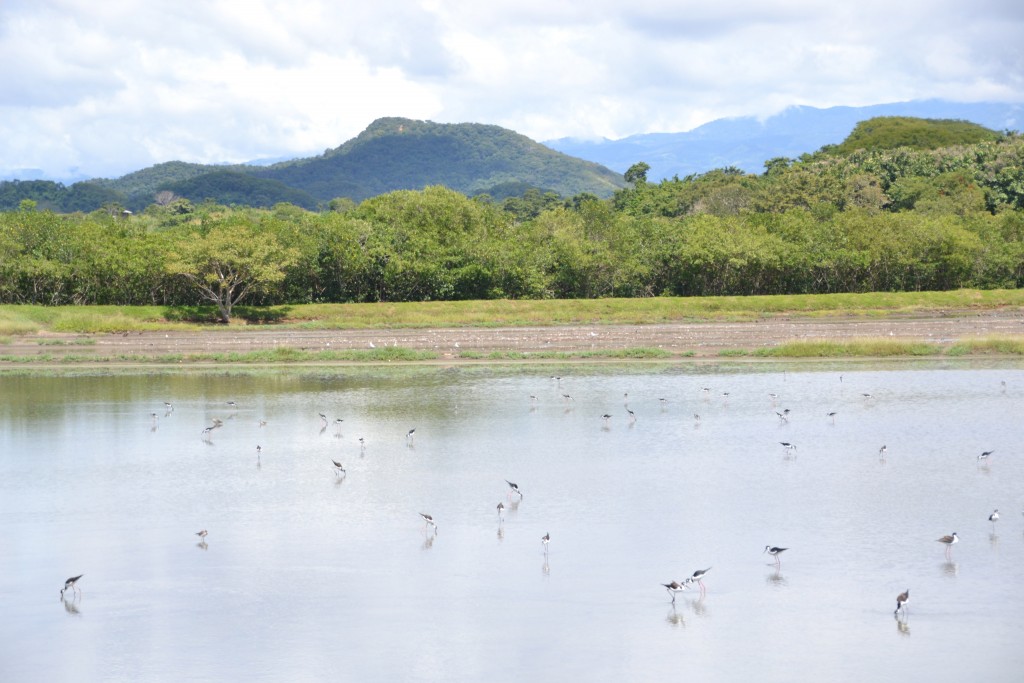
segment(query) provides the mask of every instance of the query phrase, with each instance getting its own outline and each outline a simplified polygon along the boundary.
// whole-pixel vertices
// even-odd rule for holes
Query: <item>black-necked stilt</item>
[[[364,451],[366,447],[366,442],[364,437],[360,437],[358,440],[360,447],[361,451]]]
[[[320,419],[325,423],[329,422],[327,416],[323,413],[318,413]]]
[[[905,591],[897,596],[897,606],[894,614],[898,614],[901,610],[905,611],[906,605],[909,601],[909,588]]]
[[[831,418],[833,424],[834,424],[837,413],[836,411],[831,411],[826,414],[827,417]]]
[[[416,428],[412,428],[407,432],[406,436],[407,442],[411,444],[414,443],[414,437],[416,430]]]
[[[204,540],[207,536],[209,532],[205,529],[198,531],[194,534]]]
[[[503,502],[499,502],[496,507],[499,520],[499,522],[503,520],[503,516],[505,507]]]
[[[332,463],[335,470],[336,476],[341,477],[346,475],[346,471],[342,464],[332,459]]]
[[[562,397],[566,403],[567,402],[574,401],[574,398],[569,394],[562,394]]]
[[[867,400],[871,399],[874,396],[870,393],[866,393],[866,392],[861,394],[863,398],[864,397]]]
[[[878,454],[880,459],[884,459],[887,451],[887,447],[886,445],[882,445],[879,449]]]
[[[986,462],[990,456],[994,453],[994,450],[989,450],[983,452],[977,456],[978,463]]]
[[[673,580],[670,584],[662,584],[667,590],[671,597],[671,601],[674,605],[676,598],[676,594],[683,591],[687,590],[684,584]]]
[[[995,524],[999,519],[1000,515],[998,509],[995,509],[991,515],[989,515],[988,520],[992,523],[993,527],[993,532],[995,529]]]
[[[688,582],[696,582],[700,587],[702,593],[706,591],[706,587],[704,585],[702,581],[703,577],[711,570],[711,566],[706,569],[700,570],[695,571],[692,576],[687,579]]]
[[[237,403],[232,400],[226,401],[226,405],[232,408],[233,408],[237,407]]]
[[[636,416],[634,411],[628,408],[626,408],[626,410],[629,416],[630,422],[636,422]]]
[[[602,419],[604,420],[604,426],[606,426],[607,427],[612,416],[611,415],[606,413],[602,415]]]
[[[545,554],[547,553],[550,540],[550,533],[546,533],[541,539]]]
[[[209,439],[214,427],[207,427],[203,429],[202,434],[202,438],[207,439]]]
[[[951,549],[952,545],[957,543],[959,540],[957,533],[955,531],[950,535],[946,535],[936,541],[946,545],[946,555],[949,556]]]
[[[778,442],[785,448],[787,452],[791,452],[797,450],[796,445],[790,442]]]
[[[425,520],[425,529],[432,527],[436,534],[437,530],[437,526],[433,518],[430,514],[423,513],[419,513],[421,517]]]
[[[169,412],[173,411],[173,407],[172,403],[168,402],[164,402],[165,408],[166,411]]]
[[[518,494],[522,499],[523,495],[517,483],[513,482],[505,480],[509,487],[509,497],[513,493]]]
[[[781,422],[788,422],[788,411],[782,412],[776,411],[776,413]]]
[[[701,417],[699,414],[695,413],[694,414],[693,416],[695,423],[699,423],[701,421]]]
[[[261,428],[266,426],[268,422],[264,419],[259,419],[258,422],[258,426]]]
[[[780,564],[779,554],[789,549],[782,547],[766,546],[764,552],[766,552],[774,557],[776,561],[776,564]]]
[[[84,574],[66,579],[63,590],[61,588],[60,595],[63,600],[65,591],[70,588],[73,590],[73,593],[80,592],[76,585],[79,579],[81,579]]]

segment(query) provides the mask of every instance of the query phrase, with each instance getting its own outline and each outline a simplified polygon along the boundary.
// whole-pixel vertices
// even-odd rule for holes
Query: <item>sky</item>
[[[32,168],[47,178],[113,177],[169,160],[217,163],[311,156],[353,138],[379,117],[396,116],[446,123],[473,122],[503,126],[540,141],[564,137],[618,139],[638,133],[686,131],[721,117],[770,116],[789,106],[859,106],[922,99],[1019,103],[1024,100],[1024,3],[1014,0],[717,0],[592,0],[572,2],[529,0],[0,0],[0,177],[30,177]]]

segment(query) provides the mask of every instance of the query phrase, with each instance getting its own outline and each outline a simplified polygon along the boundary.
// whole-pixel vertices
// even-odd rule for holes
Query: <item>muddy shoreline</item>
[[[921,315],[896,314],[879,318],[847,317],[777,317],[741,322],[703,321],[659,324],[502,327],[474,327],[310,330],[244,326],[183,332],[167,331],[88,335],[36,335],[14,338],[0,348],[0,355],[18,357],[22,363],[30,356],[49,356],[49,362],[60,362],[60,356],[74,354],[77,363],[90,356],[109,363],[113,359],[129,362],[132,357],[144,360],[163,356],[261,351],[283,348],[314,352],[394,347],[435,352],[440,360],[459,360],[461,354],[476,355],[497,352],[583,352],[657,347],[678,356],[717,357],[726,348],[750,351],[794,341],[811,340],[850,341],[869,339],[888,339],[950,345],[967,338],[1024,335],[1024,311],[1017,308]]]

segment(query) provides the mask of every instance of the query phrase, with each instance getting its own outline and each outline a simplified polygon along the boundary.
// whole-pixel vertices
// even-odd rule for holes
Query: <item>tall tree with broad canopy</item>
[[[255,232],[247,225],[216,226],[205,234],[190,233],[183,236],[172,248],[167,267],[169,273],[181,276],[191,283],[203,299],[216,304],[221,322],[229,323],[234,305],[250,294],[265,292],[272,286],[284,280],[286,269],[298,262],[297,250],[283,247],[274,236],[265,232]]]

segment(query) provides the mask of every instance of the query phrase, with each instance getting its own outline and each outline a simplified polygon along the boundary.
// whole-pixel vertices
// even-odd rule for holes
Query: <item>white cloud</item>
[[[388,3],[268,0],[199,2],[119,0],[16,0],[0,4],[0,63],[11,66],[0,71],[0,137],[6,141],[0,171],[35,167],[57,176],[76,168],[89,175],[117,175],[165,160],[240,161],[262,156],[304,155],[343,143],[381,115],[499,124],[541,140],[560,136],[617,137],[643,132],[684,130],[721,116],[772,114],[790,104],[855,105],[933,97],[962,100],[1024,101],[1024,64],[1019,37],[1024,34],[1024,9],[998,0],[982,0],[967,7],[952,0],[826,4],[810,0],[747,0],[716,4],[693,0],[636,0],[632,2],[551,3],[546,0],[402,0]]]

